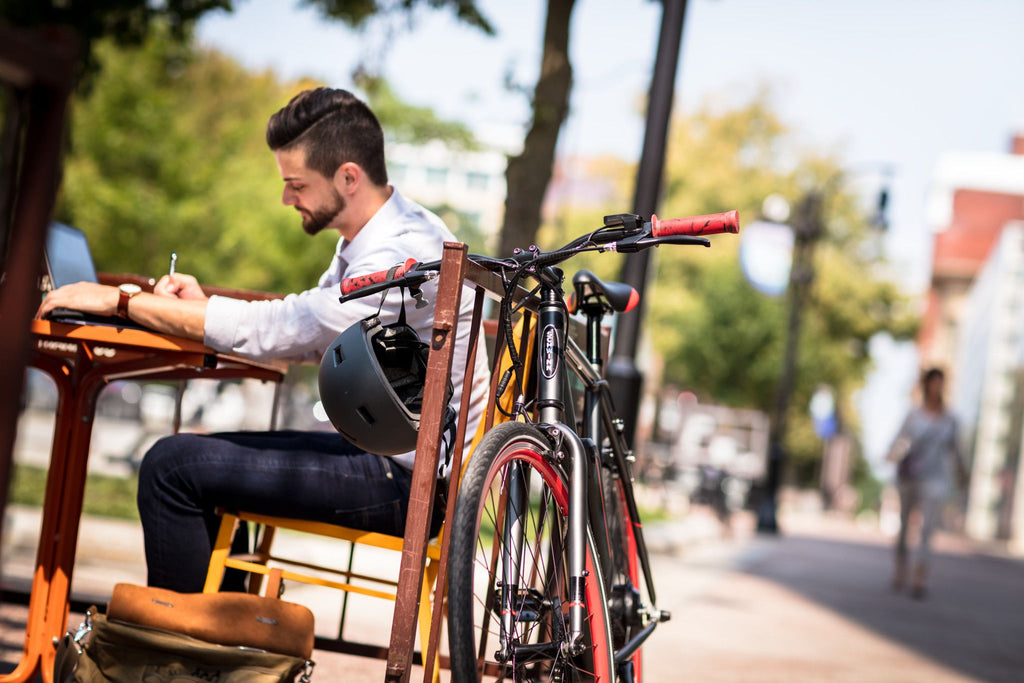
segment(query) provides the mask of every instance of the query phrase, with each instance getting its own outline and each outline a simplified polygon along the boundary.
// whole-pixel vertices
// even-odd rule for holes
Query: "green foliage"
[[[137,477],[122,477],[94,474],[87,475],[83,506],[83,514],[138,520],[138,513],[136,503]],[[13,467],[10,499],[12,503],[38,507],[42,506],[45,494],[47,468],[15,464]]]
[[[424,4],[431,9],[451,9],[459,20],[490,35],[494,34],[494,28],[477,7],[475,0],[302,0],[302,4],[315,7],[327,18],[338,19],[354,27],[362,26],[369,18],[379,14],[409,13]]]
[[[139,45],[149,36],[153,26],[157,24],[167,28],[176,40],[183,41],[187,39],[196,20],[208,11],[216,9],[232,10],[232,0],[163,0],[159,2],[144,0],[0,0],[0,17],[15,26],[28,27],[63,25],[72,28],[78,36],[82,53],[84,84],[88,85],[98,66],[92,47],[100,39],[109,38],[122,45]]]
[[[98,268],[110,272],[131,272],[157,277],[166,272],[170,251],[178,252],[180,271],[196,275],[202,283],[272,291],[300,291],[315,281],[329,261],[338,235],[328,232],[311,238],[302,231],[298,214],[280,204],[281,179],[263,136],[267,118],[300,90],[317,84],[310,82],[282,84],[269,73],[250,73],[222,54],[180,43],[167,30],[158,30],[139,47],[119,48],[111,40],[99,43],[96,53],[103,69],[90,91],[74,98],[70,148],[56,217],[87,232]],[[441,120],[428,109],[404,105],[382,80],[373,83],[383,127],[414,143],[442,137],[446,142],[473,143],[466,127]],[[471,224],[463,238],[474,241]]]
[[[870,232],[869,221],[853,196],[842,192],[842,170],[830,158],[796,149],[763,93],[744,106],[720,113],[707,106],[675,124],[670,149],[665,215],[703,214],[737,208],[746,223],[757,219],[763,198],[772,193],[784,195],[794,206],[807,190],[825,191],[825,234],[818,246],[811,300],[804,310],[795,389],[790,402],[787,443],[798,479],[809,480],[821,453],[821,442],[814,434],[806,406],[818,384],[829,384],[839,398],[841,416],[850,414],[849,397],[860,386],[869,367],[868,340],[884,330],[899,338],[910,338],[916,330],[916,321],[895,285],[871,276],[877,269],[863,246],[880,237]],[[747,284],[738,264],[737,238],[730,236],[713,237],[713,255],[682,249],[661,249],[650,317],[654,346],[665,358],[667,379],[716,402],[771,411],[781,367],[787,311],[785,300],[763,296]]]
[[[234,11],[234,0],[86,0],[0,0],[0,19],[19,27],[67,26],[73,29],[79,38],[83,59],[83,84],[88,87],[102,60],[93,53],[94,44],[103,39],[109,39],[122,46],[141,45],[155,28],[168,28],[175,41],[188,42],[193,27],[201,16],[212,10]],[[450,9],[460,21],[477,28],[490,35],[494,33],[494,28],[476,6],[475,0],[301,0],[301,4],[317,8],[325,19],[339,20],[357,29],[376,15],[412,14],[417,8],[425,5],[432,9]]]
[[[292,291],[308,286],[325,266],[337,237],[326,233],[310,240],[301,229],[298,217],[278,202],[282,183],[262,135],[268,115],[284,104],[302,84],[282,85],[269,74],[251,74],[219,53],[194,49],[160,31],[138,48],[119,49],[107,41],[96,46],[103,72],[92,90],[73,101],[72,140],[57,217],[83,229],[90,239],[98,269],[114,272],[135,272],[156,277],[165,272],[170,251],[178,252],[180,270],[197,275],[201,282],[275,291]]]

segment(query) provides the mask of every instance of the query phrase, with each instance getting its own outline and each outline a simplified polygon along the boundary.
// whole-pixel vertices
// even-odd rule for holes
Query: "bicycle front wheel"
[[[586,558],[584,644],[581,654],[568,658],[560,649],[569,630],[569,606],[567,562],[568,490],[564,474],[545,457],[549,445],[533,425],[512,422],[498,425],[485,436],[476,449],[460,485],[451,534],[449,597],[449,641],[453,681],[501,680],[524,681],[612,681],[613,668],[609,628],[602,576],[588,531]]]
[[[609,617],[613,648],[616,652],[643,629],[644,623],[640,613],[641,605],[641,572],[635,533],[630,521],[625,491],[620,477],[606,473],[602,480],[605,514],[604,519],[607,536],[609,540],[609,565],[605,573],[610,588],[609,601]],[[633,683],[639,683],[643,680],[642,671],[642,649],[638,649],[630,659],[633,665]]]

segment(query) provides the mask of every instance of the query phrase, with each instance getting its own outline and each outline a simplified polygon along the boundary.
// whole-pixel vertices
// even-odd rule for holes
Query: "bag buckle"
[[[87,634],[92,630],[92,617],[94,613],[92,607],[86,611],[83,622],[78,627],[72,637],[73,641],[78,645]]]
[[[299,683],[311,683],[312,679],[312,675],[315,665],[315,663],[311,660],[306,660],[304,665],[303,670],[299,678]]]

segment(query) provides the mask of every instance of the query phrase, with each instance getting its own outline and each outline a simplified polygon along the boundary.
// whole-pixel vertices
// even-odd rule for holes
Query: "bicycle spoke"
[[[584,619],[584,650],[570,660],[563,656],[561,646],[569,632],[566,518],[568,490],[561,475],[538,449],[543,442],[533,427],[520,423],[506,423],[493,430],[499,433],[531,435],[526,441],[499,442],[491,452],[481,445],[486,461],[472,461],[462,486],[472,487],[475,504],[471,513],[457,508],[452,541],[452,586],[449,592],[449,625],[453,680],[472,680],[473,673],[489,681],[579,681],[610,680],[610,674],[595,672],[598,642],[607,650],[604,620]],[[591,586],[599,575],[588,539],[588,567],[594,566],[595,578],[587,581]],[[603,613],[604,600],[588,594],[587,601]],[[469,544],[469,551],[458,551],[463,542]]]

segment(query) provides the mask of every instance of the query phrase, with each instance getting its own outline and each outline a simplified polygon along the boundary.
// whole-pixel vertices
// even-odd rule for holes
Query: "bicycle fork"
[[[553,288],[544,287],[539,311],[539,367],[537,407],[539,411],[539,425],[551,442],[554,459],[563,464],[567,473],[568,503],[565,547],[568,578],[568,630],[559,641],[539,646],[515,643],[516,599],[524,548],[524,518],[528,514],[529,484],[525,474],[529,469],[515,465],[509,476],[505,519],[502,532],[506,541],[502,559],[501,649],[497,654],[501,662],[521,655],[542,654],[539,650],[552,650],[546,654],[574,657],[582,653],[585,646],[584,632],[586,616],[586,547],[588,514],[587,489],[587,455],[583,442],[573,429],[562,422],[564,413],[562,361],[566,326],[566,312],[560,296]]]
[[[586,617],[585,589],[586,585],[586,548],[588,509],[587,498],[587,454],[581,439],[572,428],[562,422],[565,413],[563,377],[565,368],[559,367],[564,360],[567,313],[561,294],[552,287],[544,287],[539,308],[539,370],[537,400],[540,421],[553,444],[555,460],[565,462],[568,479],[568,524],[566,544],[567,554],[569,613],[569,632],[561,644],[562,655],[577,656],[584,649],[584,624]]]
[[[587,457],[582,440],[563,423],[545,424],[546,432],[558,446],[555,458],[561,460],[568,459],[568,522],[564,544],[567,561],[568,579],[568,630],[560,641],[538,646],[518,643],[515,628],[517,613],[524,609],[519,593],[519,580],[524,559],[525,535],[525,519],[529,512],[529,468],[516,463],[511,466],[507,482],[506,508],[502,533],[505,540],[501,561],[502,595],[500,626],[500,650],[496,654],[499,661],[507,661],[511,658],[526,659],[539,655],[575,657],[585,648],[584,635],[586,612],[586,563]]]

